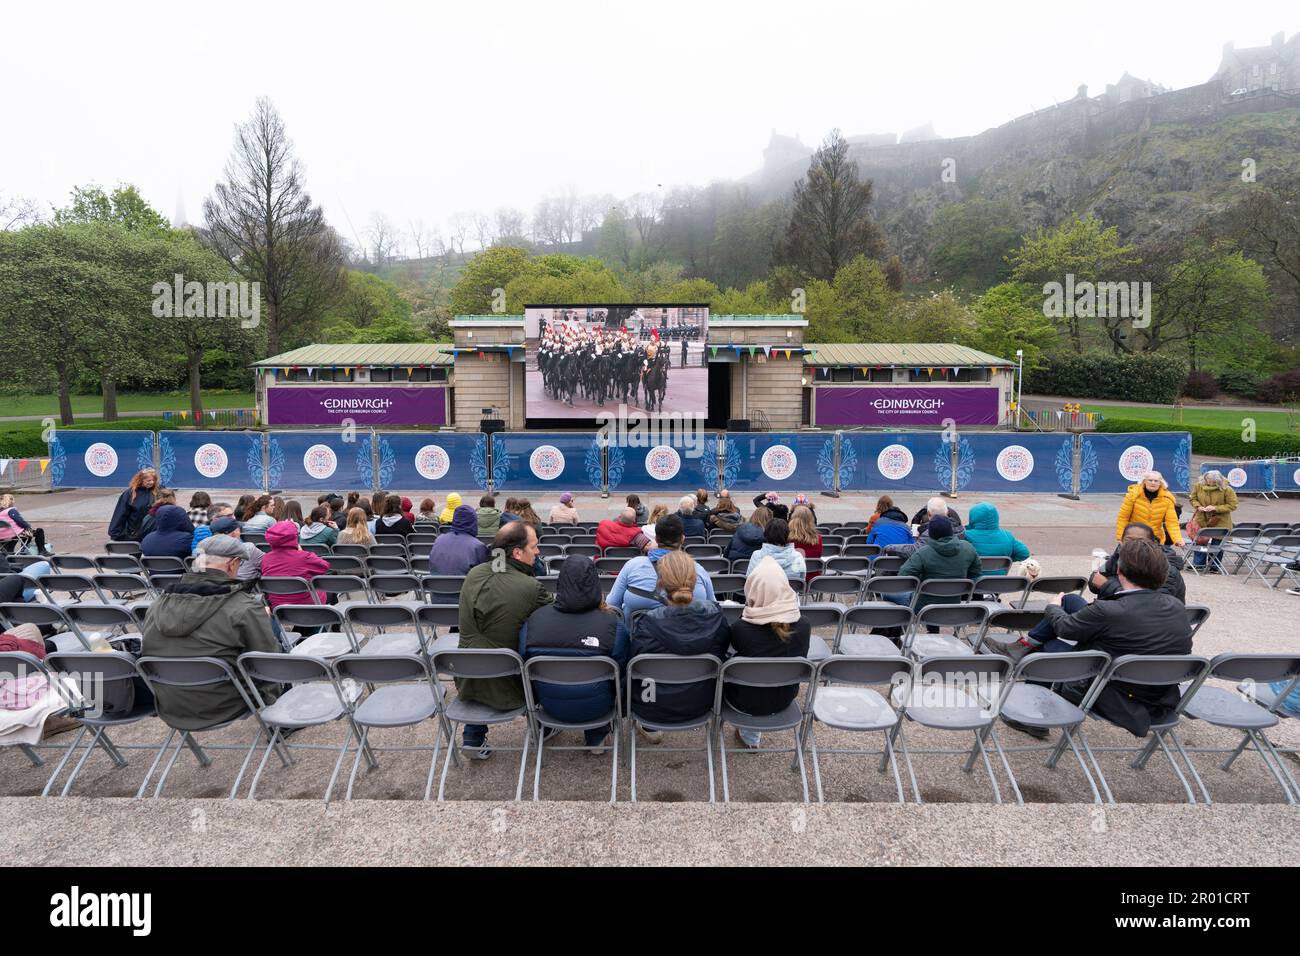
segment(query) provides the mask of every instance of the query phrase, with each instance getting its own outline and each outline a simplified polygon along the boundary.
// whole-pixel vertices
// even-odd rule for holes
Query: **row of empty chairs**
[[[1205,565],[1229,576],[1244,572],[1243,583],[1256,579],[1274,589],[1284,582],[1300,583],[1300,530],[1300,526],[1283,523],[1240,523],[1231,528],[1202,528],[1197,539],[1205,539],[1204,543],[1189,542],[1189,551],[1203,560]],[[1203,573],[1192,560],[1188,566],[1192,573]]]

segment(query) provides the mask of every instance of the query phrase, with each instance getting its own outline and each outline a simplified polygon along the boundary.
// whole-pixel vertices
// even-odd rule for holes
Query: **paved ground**
[[[1095,817],[1085,779],[1068,757],[1053,771],[1042,766],[1042,755],[1016,750],[1009,758],[1028,806],[993,808],[988,778],[980,767],[966,775],[955,754],[916,754],[914,764],[927,807],[895,807],[892,781],[861,756],[827,756],[822,768],[828,804],[802,810],[798,777],[780,754],[738,754],[731,760],[732,808],[710,807],[703,754],[640,752],[638,806],[628,805],[628,769],[619,769],[620,806],[607,808],[610,759],[581,752],[548,753],[543,772],[543,802],[533,807],[510,804],[518,768],[517,755],[505,752],[450,772],[447,805],[427,806],[418,801],[428,769],[428,753],[381,753],[381,766],[358,780],[356,804],[324,811],[320,803],[334,758],[327,750],[302,750],[297,765],[285,771],[273,758],[259,789],[262,805],[219,801],[228,790],[243,752],[215,751],[212,767],[199,768],[188,753],[180,759],[161,802],[119,800],[135,793],[164,729],[152,719],[114,737],[130,749],[128,767],[117,771],[98,753],[88,763],[75,791],[96,798],[38,801],[49,768],[35,769],[15,751],[0,752],[0,824],[21,849],[17,863],[102,861],[105,847],[117,862],[291,862],[298,863],[431,862],[690,863],[745,862],[1186,864],[1299,862],[1300,813],[1281,805],[1280,793],[1252,754],[1224,774],[1211,753],[1194,757],[1217,806],[1188,809],[1173,773],[1158,755],[1144,771],[1131,770],[1123,753],[1101,752],[1100,760],[1120,805]],[[1197,637],[1196,652],[1295,650],[1300,598],[1234,578],[1189,578],[1189,600],[1211,606],[1213,615]],[[1074,502],[1053,496],[986,496],[1002,510],[1004,524],[1028,542],[1048,573],[1084,573],[1091,548],[1111,546],[1116,496]],[[60,550],[96,552],[115,494],[61,492],[23,498],[18,505],[28,518],[47,527]],[[1239,519],[1300,519],[1300,502],[1246,498]],[[874,498],[816,499],[825,520],[863,518]],[[1235,735],[1192,723],[1183,735],[1191,747],[1224,748],[1236,744]],[[1114,727],[1092,723],[1088,735],[1096,748],[1132,747],[1135,739]],[[377,737],[378,745],[430,746],[434,737],[429,726]],[[913,749],[958,748],[966,741],[912,729],[908,736]],[[343,739],[338,725],[300,732],[295,745],[337,746]],[[578,507],[585,519],[612,513],[622,500],[579,495]],[[249,743],[252,728],[240,726],[206,736],[209,741],[235,747]],[[1271,734],[1280,746],[1300,748],[1300,721],[1286,721]],[[821,732],[822,748],[865,745],[849,735]],[[490,738],[498,747],[520,743],[518,728],[498,728]],[[1008,748],[1033,745],[1031,739],[1005,729],[1000,737]],[[924,502],[919,495],[901,502],[910,513]],[[953,501],[965,515],[978,496]],[[699,735],[683,735],[682,745],[700,745]],[[550,498],[533,501],[539,511],[550,507]],[[67,746],[67,736],[46,743]]]

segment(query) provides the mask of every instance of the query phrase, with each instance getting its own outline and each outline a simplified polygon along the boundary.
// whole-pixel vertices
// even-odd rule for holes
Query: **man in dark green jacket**
[[[471,569],[466,576],[460,595],[458,622],[461,648],[507,648],[518,651],[521,626],[535,609],[552,601],[553,597],[533,575],[534,562],[538,556],[537,536],[531,525],[523,522],[509,522],[497,533],[490,550],[490,560]],[[480,703],[498,710],[511,710],[525,705],[521,680],[516,677],[456,680],[459,699]],[[463,746],[478,759],[486,759],[491,753],[486,744],[488,725],[466,724],[463,729]]]
[[[238,656],[248,651],[279,652],[284,650],[273,633],[268,607],[237,578],[245,547],[229,535],[215,535],[204,541],[204,569],[185,573],[179,582],[163,592],[149,608],[142,630],[142,655],[172,658],[214,657],[227,662],[234,670]],[[247,712],[246,704],[235,686],[226,684],[200,687],[156,687],[157,710],[169,726],[187,730],[199,730],[235,719]],[[258,687],[268,704],[277,694],[273,687]]]
[[[898,574],[905,576],[915,576],[921,581],[937,578],[965,578],[976,581],[982,574],[980,557],[973,546],[965,540],[954,537],[953,527],[948,517],[936,516],[931,519],[928,526],[929,543],[917,549],[904,564]],[[920,598],[915,606],[917,611],[930,604],[955,603],[955,598],[927,595]],[[895,603],[911,603],[911,593],[897,596]]]

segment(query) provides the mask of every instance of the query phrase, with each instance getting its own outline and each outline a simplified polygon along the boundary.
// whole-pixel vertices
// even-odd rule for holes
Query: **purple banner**
[[[951,387],[863,386],[859,387],[817,387],[815,397],[816,425],[824,426],[942,427],[949,418],[959,425],[996,425],[999,420],[999,389],[995,387]]]
[[[442,425],[446,423],[445,389],[441,386],[390,386],[352,387],[279,386],[266,389],[266,423],[270,425],[341,425],[344,419],[350,419],[359,427],[398,425]]]

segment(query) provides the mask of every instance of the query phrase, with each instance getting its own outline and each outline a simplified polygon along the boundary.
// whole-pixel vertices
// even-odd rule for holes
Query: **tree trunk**
[[[58,386],[59,408],[61,424],[65,426],[71,426],[74,422],[70,391],[70,382],[66,363],[56,363],[56,368],[58,380]]]
[[[118,417],[116,386],[115,378],[107,367],[101,372],[101,383],[103,402],[103,410],[102,421],[107,422],[117,421]]]
[[[201,394],[201,365],[203,354],[201,350],[188,354],[188,367],[190,390],[190,401],[194,422],[201,427],[204,422]]]
[[[278,303],[267,298],[267,316],[268,326],[267,330],[269,355],[278,355],[280,350],[280,341],[279,312]]]

